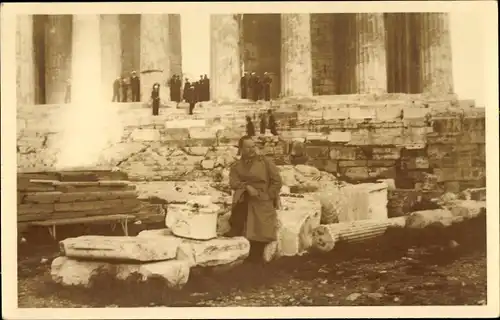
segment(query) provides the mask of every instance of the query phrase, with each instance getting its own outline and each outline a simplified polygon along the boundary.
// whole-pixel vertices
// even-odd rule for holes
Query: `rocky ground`
[[[62,287],[52,283],[49,275],[51,259],[58,254],[56,243],[42,245],[32,239],[20,245],[18,269],[19,273],[19,307],[123,307],[168,306],[324,306],[369,305],[475,305],[486,303],[486,271],[485,218],[473,220],[445,229],[410,232],[395,231],[369,243],[344,246],[338,246],[328,254],[312,254],[300,257],[283,258],[267,265],[258,266],[246,263],[224,273],[212,274],[193,272],[187,285],[180,291],[172,292],[159,283],[140,284],[129,281],[125,283],[112,283],[107,279],[100,279],[99,287],[89,290]],[[34,242],[38,245],[28,245]]]

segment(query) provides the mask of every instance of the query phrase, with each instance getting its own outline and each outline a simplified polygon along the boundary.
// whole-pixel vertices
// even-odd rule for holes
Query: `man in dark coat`
[[[185,99],[189,104],[189,114],[192,115],[196,102],[197,102],[196,97],[195,87],[194,86],[190,84],[187,88],[187,90],[185,86],[185,91],[184,89],[185,95]]]
[[[170,101],[176,101],[176,76],[175,74],[169,79],[168,84],[168,85],[170,89]]]
[[[191,86],[191,84],[188,78],[186,78],[185,81],[183,91],[182,99],[187,102],[187,93]]]
[[[250,83],[249,85],[252,95],[251,94],[251,99],[254,101],[258,101],[259,97],[260,87],[260,82],[258,76],[253,72],[250,77],[249,82]]]
[[[135,102],[139,102],[140,100],[140,80],[138,76],[137,75],[136,71],[133,71],[130,79],[130,83],[132,94],[132,101]]]
[[[121,78],[121,85],[122,97],[121,95],[122,100],[120,101],[124,102],[127,102],[128,98],[129,83],[128,83],[126,78],[123,75]]]
[[[113,83],[113,93],[112,102],[120,102],[120,94],[121,78],[119,77],[115,79]]]
[[[263,99],[266,101],[270,101],[270,96],[272,79],[271,78],[267,72],[265,72],[264,75],[262,83],[263,85]]]
[[[238,147],[242,158],[234,162],[230,169],[229,185],[233,191],[232,208],[230,220],[231,229],[230,235],[243,236],[249,240],[251,244],[249,260],[253,261],[262,260],[266,244],[276,243],[277,235],[277,211],[280,202],[279,193],[282,186],[282,180],[277,166],[267,157],[257,154],[255,143],[251,137],[245,136],[240,139]]]
[[[210,99],[210,80],[209,80],[207,75],[205,74],[203,78],[204,89],[205,95],[204,94],[205,100],[203,101],[209,101]]]
[[[276,121],[272,112],[273,111],[269,109],[268,112],[268,125],[270,130],[273,135],[277,136],[278,134],[277,129],[277,125]]]
[[[247,99],[247,95],[249,83],[248,73],[246,72],[244,72],[244,74],[241,78],[240,80],[241,96],[242,99]]]
[[[175,75],[174,82],[174,101],[179,102],[182,100],[181,97],[182,96],[181,93],[182,82],[179,75]]]

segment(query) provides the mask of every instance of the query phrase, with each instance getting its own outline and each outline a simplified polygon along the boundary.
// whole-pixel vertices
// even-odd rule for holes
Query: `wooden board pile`
[[[83,169],[79,170],[52,172],[24,172],[18,173],[17,184],[17,190],[18,210],[17,215],[18,225],[22,227],[32,222],[59,219],[77,218],[118,214],[136,214],[140,209],[141,203],[137,198],[136,187],[128,182],[126,174],[120,171]]]

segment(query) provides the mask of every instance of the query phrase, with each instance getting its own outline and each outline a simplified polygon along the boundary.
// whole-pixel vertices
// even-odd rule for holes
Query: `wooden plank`
[[[67,193],[82,192],[115,191],[127,191],[136,190],[136,186],[131,184],[130,185],[124,186],[119,185],[115,186],[109,185],[111,186],[79,186],[77,187],[69,185],[58,185],[55,190]]]
[[[124,209],[132,208],[138,206],[141,202],[137,199],[112,199],[114,200],[91,201],[79,202],[75,202],[55,203],[54,207],[56,212],[67,211],[65,212],[78,211],[95,211],[111,209],[115,208],[119,209],[123,208]]]
[[[48,192],[42,192],[24,193],[23,196],[23,203],[30,204],[45,204],[58,202],[61,194],[63,194],[62,192],[56,191],[52,191]]]
[[[66,172],[63,171],[58,173],[58,180],[62,182],[66,182],[87,181],[98,181],[98,175],[92,172],[78,172],[69,171],[71,172],[66,171]]]
[[[54,206],[54,204],[49,203],[45,203],[43,204],[21,204],[17,206],[17,215],[19,216],[25,214],[36,214],[47,213],[51,213],[55,211]]]
[[[120,199],[124,199],[137,198],[138,194],[136,190],[128,190],[122,191],[121,189],[117,191],[106,191],[84,192],[79,192],[63,193],[59,198],[59,202],[69,202],[88,201],[105,200]]]
[[[134,215],[124,214],[118,214],[114,215],[99,216],[89,217],[74,218],[58,219],[54,219],[42,221],[31,222],[30,225],[37,226],[46,226],[61,225],[74,224],[90,222],[89,223],[95,222],[110,221],[115,221],[127,219],[132,219],[136,217]]]

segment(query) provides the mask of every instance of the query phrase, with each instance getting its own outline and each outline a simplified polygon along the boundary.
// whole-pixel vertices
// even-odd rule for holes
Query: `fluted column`
[[[91,103],[94,101],[99,101],[103,96],[101,77],[101,56],[102,52],[101,48],[100,15],[95,15],[83,14],[81,15],[73,15],[73,33],[71,71],[72,75],[71,80],[71,103],[77,104],[84,103]]]
[[[169,23],[170,45],[170,64],[171,74],[176,74],[180,76],[182,75],[182,55],[181,20],[181,14],[169,14]]]
[[[354,83],[355,89],[355,93],[366,94],[381,94],[387,92],[387,71],[386,58],[385,37],[384,18],[383,13],[357,13],[354,18],[355,27],[354,38],[354,50],[355,61],[354,68],[355,78]]]
[[[211,51],[210,82],[210,88],[211,100],[215,101],[228,100],[237,100],[241,98],[240,93],[241,66],[240,61],[240,15],[234,14],[215,14],[210,16],[210,47]]]
[[[17,15],[16,28],[16,83],[17,87],[16,89],[17,105],[33,105],[35,102],[35,69],[34,50],[33,27],[33,15]]]
[[[102,70],[102,80],[103,92],[102,92],[104,99],[108,100],[112,99],[112,89],[114,80],[121,75],[122,65],[122,58],[121,60],[122,49],[120,35],[120,24],[119,15],[113,14],[107,14],[100,17],[101,43],[102,50],[101,61],[103,67]]]
[[[141,14],[140,35],[140,69],[141,91],[141,101],[146,102],[150,100],[152,88],[155,83],[160,83],[160,99],[163,101],[169,101],[169,91],[168,80],[171,74],[170,59],[169,26],[169,14]]]
[[[46,104],[57,104],[65,102],[67,83],[71,75],[72,26],[72,15],[49,15],[47,18],[45,41],[46,39],[45,68],[45,76]]]
[[[311,39],[310,24],[310,14],[281,14],[281,94],[283,97],[296,96],[313,96],[312,81]]]
[[[421,92],[433,94],[446,94],[453,93],[452,60],[451,39],[450,35],[449,18],[448,13],[418,13],[417,19],[419,28],[418,47],[420,50],[420,64],[419,73]]]

